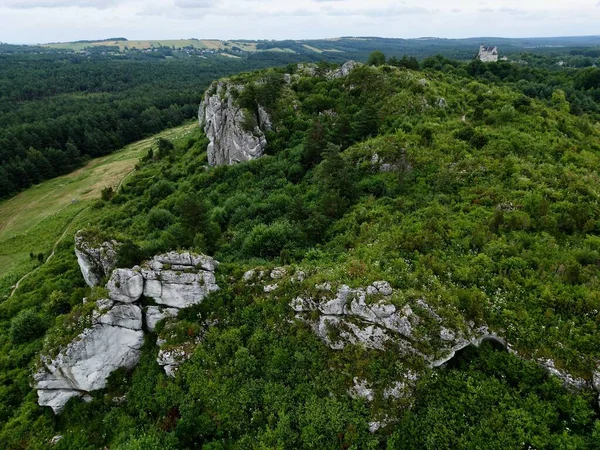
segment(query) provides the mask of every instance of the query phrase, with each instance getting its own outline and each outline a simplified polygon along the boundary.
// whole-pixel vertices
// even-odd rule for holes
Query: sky
[[[408,0],[404,1],[382,0],[120,0],[0,0],[0,42],[26,44],[125,37],[134,40],[199,38],[204,39],[305,39],[347,36],[371,36],[409,38],[424,37],[443,37],[450,38],[492,36],[511,37],[529,37],[595,35],[600,34],[600,0]]]

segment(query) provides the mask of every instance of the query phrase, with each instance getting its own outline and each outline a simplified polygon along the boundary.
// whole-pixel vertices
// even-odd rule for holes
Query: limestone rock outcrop
[[[350,60],[345,63],[338,69],[327,74],[327,78],[331,79],[335,79],[342,78],[347,76],[356,68],[361,65],[354,61]]]
[[[156,325],[162,320],[170,318],[176,317],[180,309],[174,308],[166,308],[155,306],[148,306],[145,311],[145,318],[146,324],[148,331],[153,332],[156,330]]]
[[[185,308],[200,303],[207,295],[220,289],[216,283],[214,271],[219,264],[209,257],[184,253],[172,252],[168,254],[156,256],[153,260],[143,265],[141,272],[144,279],[143,295],[153,299],[157,304],[175,308]]]
[[[235,88],[238,92],[243,91],[244,86],[233,86],[226,81],[218,81],[207,91],[199,109],[199,122],[209,140],[209,144],[207,148],[208,158],[210,166],[230,165],[259,158],[264,154],[267,144],[264,132],[272,127],[269,115],[260,104],[256,111],[245,110],[238,105],[231,91]]]
[[[90,237],[84,232],[80,230],[75,237],[75,253],[84,279],[91,288],[99,285],[104,277],[109,275],[116,265],[117,250],[119,243],[113,240],[97,244],[92,243]]]
[[[34,376],[34,386],[38,393],[38,403],[42,406],[50,406],[55,413],[60,413],[70,398],[75,397],[90,399],[89,392],[104,388],[110,374],[120,368],[131,369],[138,363],[144,339],[143,320],[145,315],[147,330],[154,332],[159,321],[177,316],[179,309],[200,303],[207,295],[219,289],[214,272],[219,263],[209,257],[186,252],[171,252],[156,256],[140,268],[114,270],[106,286],[110,298],[98,300],[89,315],[80,317],[81,322],[89,325],[65,347],[60,349],[55,357],[41,356],[41,367]],[[179,364],[190,356],[193,349],[189,343],[179,348],[161,348],[158,360],[168,375],[173,376]],[[160,306],[148,306],[143,317],[141,308],[136,304],[143,295],[155,299]],[[101,270],[107,270],[108,265]]]
[[[114,270],[106,286],[111,300],[126,303],[133,303],[138,301],[142,295],[144,290],[144,280],[138,268],[132,269],[118,269]]]
[[[394,304],[392,297],[394,291],[387,281],[377,281],[366,287],[354,288],[342,284],[334,294],[330,282],[314,286],[320,294],[298,297],[291,301],[290,306],[298,314],[298,318],[307,321],[319,337],[332,349],[340,350],[349,344],[360,344],[366,348],[382,350],[392,347],[404,354],[411,354],[420,357],[427,366],[437,367],[452,359],[456,352],[470,345],[478,346],[485,340],[493,340],[506,347],[505,342],[485,327],[476,327],[472,324],[465,324],[461,329],[453,330],[444,326],[442,318],[427,304],[422,300],[399,307]],[[422,348],[424,334],[427,342],[436,341],[435,351],[426,350]]]
[[[132,369],[137,363],[144,340],[141,310],[137,305],[114,305],[105,313],[95,312],[92,327],[85,330],[54,358],[42,358],[43,367],[34,375],[35,387],[38,391],[39,402],[40,406],[49,406],[58,414],[71,397],[85,397],[89,392],[104,388],[109,375],[118,368]],[[105,308],[109,303],[103,301],[102,304]]]

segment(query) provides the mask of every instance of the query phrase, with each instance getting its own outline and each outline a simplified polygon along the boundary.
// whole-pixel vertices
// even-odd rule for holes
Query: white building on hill
[[[483,62],[497,62],[499,58],[498,53],[498,47],[490,47],[483,45],[481,45],[479,50],[478,59]]]

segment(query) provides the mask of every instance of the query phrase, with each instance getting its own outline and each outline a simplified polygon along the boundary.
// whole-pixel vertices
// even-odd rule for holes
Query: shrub
[[[20,312],[11,320],[11,324],[9,332],[11,340],[15,344],[22,344],[33,340],[41,336],[45,333],[46,329],[45,321],[41,318],[37,312],[32,309],[27,309]]]
[[[286,220],[276,222],[270,225],[260,224],[254,227],[242,244],[242,252],[248,256],[255,256],[269,258],[279,257],[284,249],[289,250],[293,250],[301,245],[303,241],[302,232],[296,228]]]
[[[158,230],[164,230],[175,221],[173,214],[167,210],[160,208],[155,208],[150,211],[147,218],[147,223],[148,227],[151,231]]]

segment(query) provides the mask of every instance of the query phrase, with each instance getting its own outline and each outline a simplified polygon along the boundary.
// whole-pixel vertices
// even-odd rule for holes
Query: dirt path
[[[55,243],[52,249],[52,252],[44,262],[44,263],[35,268],[26,274],[20,279],[16,283],[8,298],[12,298],[15,293],[18,289],[22,281],[23,281],[47,263],[54,257],[56,249],[61,241],[62,241],[73,224],[80,216],[90,208],[90,205],[80,211],[66,226],[62,234],[59,238]]]

